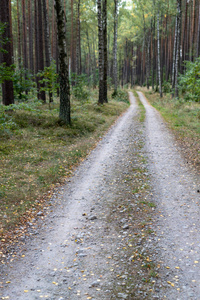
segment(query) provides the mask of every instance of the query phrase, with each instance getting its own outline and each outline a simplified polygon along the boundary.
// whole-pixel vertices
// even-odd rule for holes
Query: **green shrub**
[[[112,98],[116,100],[117,101],[121,101],[127,103],[129,103],[129,99],[127,91],[123,90],[119,89],[121,90],[117,90],[117,92],[113,92],[112,94]]]
[[[86,101],[89,99],[90,93],[88,86],[88,79],[86,75],[84,74],[80,75],[72,74],[72,79],[75,83],[74,88],[73,86],[72,92],[74,96],[77,100]]]
[[[179,87],[180,91],[183,95],[185,100],[188,101],[194,101],[198,102],[200,99],[200,58],[196,58],[195,62],[186,61],[185,64],[186,70],[185,74],[181,75],[179,75]]]

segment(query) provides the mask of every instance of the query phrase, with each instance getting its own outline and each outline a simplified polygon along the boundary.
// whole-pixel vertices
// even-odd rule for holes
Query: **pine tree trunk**
[[[162,88],[161,73],[161,69],[160,54],[160,27],[159,20],[160,22],[159,18],[160,19],[159,13],[158,11],[157,18],[157,48],[158,64],[158,75],[159,85],[159,89],[160,97],[162,97]]]
[[[178,97],[178,75],[179,67],[180,51],[180,44],[181,28],[181,0],[177,0],[177,40],[176,55],[175,72],[175,97]]]
[[[103,59],[104,50],[103,41],[103,33],[102,16],[102,9],[101,0],[97,0],[97,4],[98,22],[98,29],[99,47],[99,98],[98,102],[99,104],[103,104],[104,102],[104,71],[103,64],[104,66]]]
[[[35,74],[37,74],[39,70],[39,56],[38,39],[38,9],[37,0],[35,0],[34,3],[34,24],[35,22],[34,26],[35,32],[34,31],[35,41]],[[39,80],[37,76],[36,75],[37,92],[37,96],[39,100]]]
[[[2,45],[3,50],[5,50],[2,54],[2,62],[6,64],[9,68],[13,63],[13,52],[12,31],[11,15],[10,6],[10,0],[1,0],[0,18],[0,22],[6,24],[4,32],[2,36],[4,40],[8,39],[8,42]],[[14,103],[14,98],[13,81],[9,80],[10,81],[6,80],[2,85],[3,99],[2,97],[3,104],[7,106]]]
[[[65,16],[64,11],[62,7],[61,0],[55,0],[55,8],[57,15],[57,29],[58,37],[59,59],[59,65],[60,69],[59,73],[60,89],[60,108],[59,117],[63,122],[67,124],[71,124],[70,100],[70,87],[69,83],[68,64],[66,46],[66,39],[65,20]]]
[[[27,48],[27,30],[26,13],[25,0],[22,0],[22,9],[23,25],[23,55],[24,69],[26,70],[28,69],[28,65]]]
[[[44,25],[44,34],[45,54],[45,58],[46,64],[45,62],[46,67],[49,67],[51,63],[51,55],[50,46],[49,29],[49,22],[47,9],[46,0],[43,0],[43,9]]]
[[[17,16],[18,32],[18,58],[19,68],[21,68],[21,30],[20,21],[19,6],[19,0],[17,0]]]
[[[39,71],[43,71],[44,69],[44,61],[43,38],[43,24],[42,19],[43,21],[42,14],[42,5],[41,0],[38,0],[38,44],[39,50],[38,55],[39,53],[38,60],[38,65]],[[39,93],[39,97],[45,104],[46,100],[45,91],[40,91]],[[41,87],[44,87],[44,83],[40,84]],[[39,78],[39,80],[41,79],[43,78]]]
[[[45,53],[46,67],[49,67],[51,64],[51,56],[50,45],[49,28],[49,20],[48,16],[47,5],[46,0],[43,0],[43,7],[44,25],[44,37]],[[52,92],[49,91],[49,102],[53,102],[53,97]]]
[[[177,42],[178,26],[178,16],[176,16],[175,31],[174,36],[174,40],[173,55],[172,71],[172,95],[173,95],[175,84],[175,70],[176,60],[177,46]]]
[[[117,89],[118,85],[117,78],[117,44],[118,26],[118,0],[114,0],[115,5],[114,14],[114,35],[113,52],[113,69],[114,87],[114,94],[117,94]]]
[[[80,67],[80,0],[78,0],[77,7],[77,30],[76,37],[77,35],[76,44],[76,74],[79,75],[81,74]]]
[[[34,73],[34,69],[33,52],[33,33],[32,16],[32,4],[31,0],[29,0],[28,3],[28,18],[29,22],[28,20],[29,26],[29,68],[32,74]]]
[[[197,45],[196,54],[198,58],[200,55],[200,3],[199,5],[199,11],[198,26],[197,41]]]
[[[103,25],[103,45],[104,57],[103,61],[104,65],[103,72],[103,76],[104,94],[104,102],[107,103],[108,103],[107,90],[107,74],[108,64],[107,47],[107,0],[103,0],[103,9],[102,13]]]
[[[147,89],[149,89],[149,85],[150,69],[150,47],[151,37],[150,32],[147,38],[147,48],[146,55],[147,53],[146,66],[146,79]]]

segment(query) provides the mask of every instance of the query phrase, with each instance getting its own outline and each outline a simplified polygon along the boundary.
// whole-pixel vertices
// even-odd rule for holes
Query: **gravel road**
[[[43,219],[38,222],[38,226],[29,229],[31,236],[26,238],[23,243],[18,249],[18,254],[0,266],[0,299],[23,300],[44,299],[48,300],[123,299],[181,299],[200,299],[200,243],[199,220],[199,201],[200,195],[197,191],[200,187],[199,178],[196,173],[189,169],[173,136],[156,110],[150,106],[142,93],[138,93],[146,111],[146,122],[140,122],[138,103],[130,92],[131,107],[118,120],[88,157],[78,168],[71,179],[61,188],[55,192]]]

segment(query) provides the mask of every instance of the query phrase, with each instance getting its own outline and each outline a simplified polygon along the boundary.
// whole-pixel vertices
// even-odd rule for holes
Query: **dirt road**
[[[36,228],[30,227],[31,236],[25,240],[14,259],[1,266],[0,291],[0,299],[24,300],[43,299],[55,300],[100,299],[200,299],[200,258],[199,205],[200,195],[197,191],[199,184],[196,174],[188,170],[186,162],[182,158],[178,147],[172,135],[157,112],[147,102],[140,92],[140,98],[146,109],[146,119],[144,123],[140,121],[138,104],[130,92],[131,105],[127,112],[120,118],[87,159],[77,170],[69,182],[54,194],[41,226]]]

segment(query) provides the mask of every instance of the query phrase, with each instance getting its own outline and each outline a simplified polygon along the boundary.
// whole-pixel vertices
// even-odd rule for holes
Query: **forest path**
[[[199,197],[195,175],[188,170],[171,134],[157,111],[149,105],[142,93],[138,93],[146,111],[146,120],[145,124],[140,121],[138,105],[136,100],[130,92],[131,105],[125,114],[121,117],[78,169],[68,183],[59,190],[51,200],[52,207],[44,219],[41,228],[30,228],[33,237],[25,239],[23,247],[18,250],[17,258],[0,267],[0,299],[23,300],[34,300],[43,298],[47,300],[124,299],[139,299],[200,299],[200,271],[198,267],[200,242],[199,223]],[[154,208],[152,201],[156,201],[157,209]],[[149,182],[152,186],[152,192],[148,186]],[[157,271],[159,276],[155,277]]]
[[[139,97],[145,108],[146,112],[146,149],[148,154],[150,171],[152,178],[154,200],[157,205],[157,220],[156,229],[158,240],[158,245],[160,249],[159,254],[161,262],[161,268],[159,272],[160,282],[166,279],[171,289],[166,292],[167,299],[200,299],[200,195],[198,192],[200,185],[200,176],[188,169],[187,163],[181,155],[181,152],[176,141],[157,111],[148,102],[142,93],[138,92]]]

